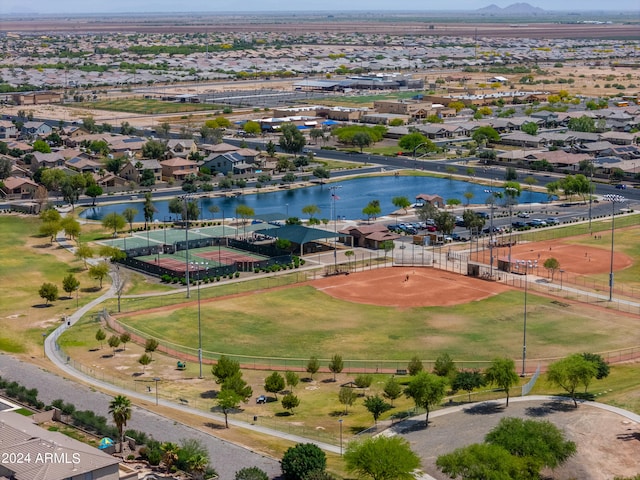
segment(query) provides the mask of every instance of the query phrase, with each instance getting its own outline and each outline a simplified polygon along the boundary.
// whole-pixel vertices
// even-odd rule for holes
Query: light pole
[[[199,263],[197,262],[193,262],[192,265],[196,267],[197,275],[197,291],[198,313],[198,350],[199,372],[199,379],[203,379],[203,364],[202,341],[201,314],[200,290],[201,276],[201,266],[205,267],[205,271],[208,270],[208,262],[203,262]]]
[[[416,154],[418,149],[422,146],[429,144],[431,142],[424,142],[417,145],[413,148],[414,169],[415,170],[417,170],[417,159]]]
[[[562,291],[563,287],[563,275],[565,271],[566,270],[561,269],[559,270],[560,274],[560,288]]]
[[[610,263],[609,286],[609,301],[612,301],[613,296],[614,276],[613,268],[614,262],[614,239],[615,217],[615,203],[622,203],[626,201],[626,198],[620,195],[614,194],[607,194],[602,196],[605,200],[611,202],[612,206],[611,233],[611,244]]]
[[[331,193],[332,205],[332,209],[334,224],[334,273],[337,273],[337,217],[336,206],[335,201],[340,198],[336,194],[336,190],[343,187],[340,185],[329,186]]]
[[[154,377],[153,380],[155,383],[155,401],[156,407],[158,404],[158,383],[161,379],[157,377]]]
[[[42,334],[43,342],[43,358],[47,357],[46,356],[46,351],[45,342],[47,335],[48,334],[43,332]]]
[[[512,242],[512,232],[513,228],[512,219],[512,206],[515,201],[515,197],[520,195],[520,189],[513,187],[506,187],[505,190],[509,204],[509,220],[510,224],[509,231],[509,245],[508,258],[509,272],[511,272],[511,264]]]
[[[489,239],[490,261],[490,277],[493,278],[493,236],[494,232],[493,229],[494,207],[497,194],[493,188],[493,178],[490,179],[491,184],[490,189],[485,189],[484,192],[486,193],[490,193],[489,201],[490,205],[490,228]]]
[[[525,278],[524,301],[524,305],[523,328],[523,344],[522,365],[522,369],[521,376],[523,377],[525,376],[526,358],[526,336],[527,314],[527,287],[528,289],[527,282],[527,266],[525,263]]]
[[[339,419],[340,435],[340,456],[344,455],[343,454],[343,429],[342,431],[343,419],[341,418]]]
[[[190,198],[190,195],[184,195],[180,197],[183,201],[184,205],[184,210],[183,220],[185,223],[185,234],[186,252],[185,263],[186,271],[185,275],[186,285],[186,298],[190,298],[190,285],[189,262],[189,244],[188,233],[189,225],[188,206],[187,202]]]

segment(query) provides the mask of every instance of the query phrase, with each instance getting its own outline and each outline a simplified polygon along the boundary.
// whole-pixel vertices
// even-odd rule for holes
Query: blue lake
[[[351,219],[365,218],[361,211],[371,200],[379,200],[383,216],[387,215],[398,209],[392,204],[392,197],[405,196],[413,203],[418,194],[438,194],[445,200],[456,198],[466,205],[465,192],[474,193],[470,203],[484,204],[488,196],[487,187],[469,182],[429,177],[400,176],[396,177],[370,177],[354,179],[330,184],[339,187],[335,191],[338,198],[335,202],[336,216]],[[264,193],[260,193],[227,198],[198,198],[201,210],[201,218],[210,219],[209,206],[217,205],[221,211],[215,214],[215,218],[235,216],[235,210],[238,205],[244,204],[253,208],[257,215],[273,213],[281,213],[288,216],[306,218],[302,213],[302,208],[312,204],[317,205],[321,211],[316,218],[332,218],[332,206],[331,191],[328,185],[317,185],[310,187]],[[135,221],[144,221],[142,203],[142,199],[123,203],[101,206],[89,207],[80,215],[84,218],[99,220],[105,215],[112,212],[120,213],[126,208],[131,207],[139,210]],[[542,193],[523,191],[518,201],[522,203],[543,203],[548,201],[547,195]],[[161,221],[173,215],[168,210],[168,200],[153,201],[157,211],[153,218]],[[500,188],[493,189],[501,192]]]

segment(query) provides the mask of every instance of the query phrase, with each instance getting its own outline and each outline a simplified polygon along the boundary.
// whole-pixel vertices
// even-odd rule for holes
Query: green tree
[[[437,150],[436,145],[424,135],[418,132],[414,132],[403,136],[398,140],[398,145],[402,150],[410,152],[419,149],[423,152],[432,152]]]
[[[593,363],[596,367],[596,379],[600,380],[609,376],[610,371],[610,367],[606,362],[601,355],[592,353],[588,353],[584,352],[582,355],[584,359],[589,361]]]
[[[553,281],[555,273],[560,267],[560,264],[558,260],[554,257],[550,257],[545,260],[543,264],[543,267],[548,270],[551,274],[551,281]]]
[[[309,131],[309,135],[311,139],[313,139],[315,144],[317,144],[317,140],[322,138],[323,140],[324,136],[324,131],[323,133],[322,129],[314,128]]]
[[[445,234],[451,234],[455,227],[455,216],[448,212],[444,211],[440,211],[433,219],[436,227],[439,231]]]
[[[286,123],[280,128],[281,136],[279,142],[281,149],[285,152],[293,154],[296,154],[302,151],[306,143],[304,136],[298,128],[293,123]]]
[[[221,387],[221,391],[226,390],[232,390],[239,396],[241,400],[246,402],[252,395],[253,393],[252,389],[242,377],[242,373],[238,371],[238,372],[231,376],[225,379]]]
[[[369,374],[360,374],[355,377],[354,382],[354,383],[357,388],[366,389],[370,387],[373,382],[373,376]]]
[[[507,182],[511,182],[517,180],[518,175],[516,169],[513,167],[507,167],[505,170],[505,179]]]
[[[110,172],[116,174],[118,174],[122,167],[123,163],[123,159],[121,158],[114,158],[112,159],[108,159],[105,165],[105,169]]]
[[[82,260],[85,270],[87,267],[87,261],[89,258],[93,258],[94,253],[91,247],[85,243],[81,243],[76,249],[76,253],[75,254],[77,259]]]
[[[312,205],[307,205],[302,208],[302,213],[309,216],[311,218],[309,219],[314,219],[315,215],[319,214],[321,212],[320,208],[316,205],[314,204],[310,204]]]
[[[135,128],[130,125],[128,121],[122,121],[120,125],[120,133],[123,135],[130,135],[135,134]]]
[[[257,467],[246,467],[236,472],[234,480],[269,480],[269,476],[262,470]]]
[[[348,407],[352,405],[355,401],[357,397],[357,392],[353,388],[347,387],[341,387],[338,393],[338,398],[341,404],[345,406],[344,414],[346,415],[348,412]]]
[[[216,384],[222,384],[227,379],[240,372],[240,365],[238,361],[232,359],[225,355],[221,355],[219,359],[215,365],[213,365],[211,370],[213,375],[216,379]]]
[[[285,480],[304,480],[308,474],[318,471],[324,472],[326,468],[326,455],[316,444],[307,443],[305,444],[298,444],[288,449],[284,454],[281,461],[281,465],[283,476]]]
[[[153,352],[154,352],[158,349],[159,345],[159,343],[156,339],[152,338],[148,338],[145,343],[145,351],[146,353],[150,353],[152,358]]]
[[[363,148],[370,146],[373,142],[371,137],[368,132],[357,132],[353,137],[352,141],[353,145],[359,148],[361,153],[363,152]]]
[[[102,195],[103,193],[103,188],[96,184],[92,184],[94,185],[89,185],[85,190],[85,195],[93,199],[92,204],[94,207],[96,203],[96,198]]]
[[[274,157],[276,153],[277,149],[276,145],[275,144],[272,140],[269,140],[266,145],[265,148],[266,151],[269,156],[270,157]]]
[[[312,174],[317,178],[321,179],[321,180],[330,178],[330,171],[323,167],[322,166],[318,166],[313,170]]]
[[[131,340],[131,336],[128,332],[124,332],[120,334],[119,339],[123,346],[123,350],[126,350],[126,343],[129,343]]]
[[[79,281],[73,274],[69,274],[64,277],[62,283],[64,292],[69,295],[78,290],[80,285]]]
[[[46,303],[52,302],[58,299],[58,287],[52,283],[46,282],[40,286],[38,293],[41,298],[45,299]]]
[[[148,366],[152,361],[152,360],[151,356],[146,353],[144,353],[138,358],[138,362],[143,368],[143,374],[147,365]]]
[[[426,372],[420,372],[410,381],[404,392],[406,397],[414,400],[416,407],[425,408],[426,412],[425,425],[428,427],[429,416],[430,410],[444,398],[447,383],[446,379]]]
[[[225,426],[228,430],[229,427],[228,420],[228,413],[233,410],[239,408],[241,402],[241,398],[235,391],[230,389],[228,389],[219,391],[217,398],[218,407],[222,410],[225,418]]]
[[[462,390],[468,392],[468,398],[471,402],[471,393],[472,391],[485,385],[485,378],[477,369],[472,371],[458,371],[452,383],[452,390],[457,391]]]
[[[105,228],[112,229],[114,237],[117,236],[117,231],[125,226],[126,222],[124,217],[116,212],[112,212],[104,216],[103,221],[102,219],[102,224]]]
[[[99,328],[96,333],[95,336],[96,340],[100,342],[100,350],[102,347],[102,342],[106,339],[106,335],[105,331],[101,328]]]
[[[407,370],[411,376],[414,376],[423,371],[424,367],[422,362],[420,358],[416,355],[414,356],[413,356],[409,362]]]
[[[138,210],[134,208],[130,207],[123,210],[122,215],[123,216],[130,227],[130,235],[132,235],[132,225],[135,218],[138,213]]]
[[[72,216],[68,216],[63,218],[60,222],[60,226],[65,232],[66,237],[73,240],[77,240],[79,236],[81,231],[81,227],[79,222]]]
[[[413,471],[420,467],[420,458],[412,451],[408,441],[398,436],[389,437],[385,436],[376,436],[360,442],[350,442],[346,449],[344,457],[347,471],[363,478],[370,478],[374,480],[409,480],[414,479]]]
[[[341,373],[344,367],[342,356],[338,354],[334,354],[328,365],[329,370],[333,373],[333,381],[336,382],[336,374]]]
[[[178,445],[174,443],[170,442],[166,442],[161,445],[162,457],[162,462],[164,463],[167,473],[171,472],[171,469],[178,459],[178,453],[180,449]]]
[[[472,139],[479,145],[484,145],[488,143],[494,143],[500,141],[500,136],[498,132],[492,127],[488,126],[481,126],[474,131],[472,135]]]
[[[103,285],[103,280],[108,276],[109,270],[109,266],[105,262],[101,262],[97,264],[90,266],[88,273],[90,277],[94,279],[99,281],[99,288],[101,289]]]
[[[502,418],[497,426],[492,429],[486,436],[485,441],[490,444],[500,446],[514,456],[531,458],[538,466],[538,471],[543,467],[554,469],[566,462],[576,451],[576,443],[565,440],[563,433],[549,421],[527,420],[519,418]]]
[[[463,195],[466,201],[466,206],[469,206],[471,200],[474,196],[473,192],[468,191],[463,193]]]
[[[525,122],[521,127],[521,131],[528,134],[533,136],[537,135],[538,129],[538,125],[534,122]]]
[[[473,444],[457,449],[451,453],[439,456],[436,460],[436,466],[450,478],[459,478],[463,480],[477,480],[498,479],[539,480],[539,475],[535,470],[531,471],[526,459],[522,459],[514,456],[500,446],[489,444]]]
[[[592,362],[586,359],[580,354],[574,354],[550,364],[547,371],[547,378],[549,382],[562,388],[569,394],[574,403],[574,405],[577,409],[576,391],[579,385],[584,385],[586,390],[590,382],[598,374],[596,365]]]
[[[115,355],[117,347],[120,345],[120,337],[114,334],[110,336],[108,340],[108,344],[113,350],[114,357]]]
[[[370,221],[372,217],[373,219],[380,215],[381,209],[379,200],[373,200],[368,203],[366,207],[363,208],[362,213],[367,216],[367,220]]]
[[[457,373],[457,369],[454,362],[451,358],[448,353],[443,353],[436,358],[434,365],[433,372],[437,375],[441,377],[446,377],[450,379],[453,379]]]
[[[52,221],[46,221],[41,224],[39,228],[39,232],[41,235],[49,237],[50,241],[50,244],[52,244],[58,231],[60,230],[61,226],[59,221],[56,222]]]
[[[144,158],[153,159],[161,159],[164,155],[166,150],[166,146],[163,142],[156,140],[149,140],[143,145],[141,153]]]
[[[515,364],[513,360],[508,358],[495,358],[485,372],[485,378],[488,383],[496,385],[506,393],[506,405],[508,408],[509,402],[509,394],[510,388],[519,383],[519,378],[515,371]]]
[[[313,356],[308,360],[306,368],[307,373],[309,373],[311,377],[311,379],[313,379],[313,375],[319,371],[320,365],[319,360],[314,356]]]
[[[112,416],[113,420],[116,425],[119,434],[120,452],[122,452],[122,445],[124,438],[124,427],[126,427],[127,423],[131,418],[132,412],[132,408],[131,401],[126,396],[118,395],[109,403],[109,412]]]
[[[264,388],[266,392],[274,393],[275,398],[277,402],[277,393],[285,389],[285,381],[284,377],[277,372],[272,372],[272,374],[268,376],[265,380]]]
[[[286,393],[283,397],[281,402],[283,407],[291,413],[293,413],[293,409],[297,408],[299,406],[300,402],[299,398],[295,395],[291,393]]]
[[[385,402],[378,394],[373,396],[367,396],[364,401],[364,405],[367,410],[372,414],[375,424],[376,424],[381,415],[392,408],[393,408],[391,404]]]
[[[247,121],[243,126],[243,130],[247,133],[253,135],[259,135],[262,130],[259,122],[253,121]]]
[[[47,142],[44,140],[40,138],[36,139],[32,146],[32,148],[35,152],[46,153],[51,153],[51,149]]]
[[[410,200],[405,196],[397,196],[392,198],[392,203],[396,208],[404,210],[405,214],[407,213],[407,209],[411,204]]]
[[[399,382],[392,375],[387,381],[384,386],[383,391],[384,397],[390,400],[392,405],[393,405],[394,400],[400,397],[402,393],[402,388]]]
[[[596,131],[596,127],[594,119],[588,116],[584,115],[580,117],[576,117],[569,119],[568,126],[569,130],[592,133]]]
[[[285,377],[286,383],[290,390],[291,393],[298,384],[299,382],[299,376],[296,372],[292,371],[286,371],[285,373]]]
[[[95,121],[93,117],[92,116],[88,116],[81,119],[83,127],[90,133],[96,133],[97,131],[97,126]]]

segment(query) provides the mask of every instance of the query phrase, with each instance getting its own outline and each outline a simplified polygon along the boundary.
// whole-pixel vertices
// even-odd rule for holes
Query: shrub
[[[287,480],[304,480],[308,474],[315,471],[324,471],[326,467],[326,456],[322,450],[314,444],[306,443],[297,445],[288,449],[284,454],[281,461],[281,466],[284,478]]]

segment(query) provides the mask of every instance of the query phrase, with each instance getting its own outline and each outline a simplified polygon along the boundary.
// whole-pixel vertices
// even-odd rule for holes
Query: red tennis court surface
[[[502,284],[465,276],[427,267],[390,267],[343,275],[327,277],[311,282],[315,288],[333,297],[352,302],[384,306],[404,307],[429,306],[446,306],[466,303],[486,298],[512,289]]]

